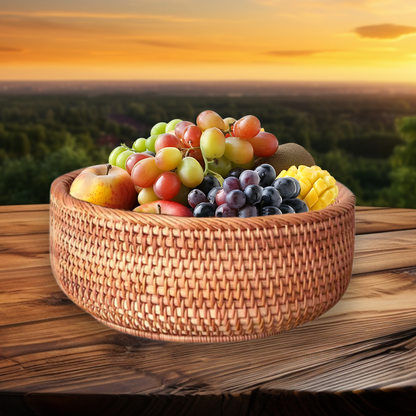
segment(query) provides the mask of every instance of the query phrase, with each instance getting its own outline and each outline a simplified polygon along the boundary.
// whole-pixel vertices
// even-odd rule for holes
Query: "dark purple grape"
[[[237,211],[236,209],[230,208],[227,204],[223,204],[217,208],[215,214],[216,217],[236,217],[238,212]]]
[[[258,216],[258,210],[255,205],[249,204],[245,204],[238,212],[238,216],[241,218],[255,217]]]
[[[267,206],[263,208],[260,210],[261,216],[277,215],[281,215],[282,213],[282,212],[278,207],[274,206]]]
[[[203,202],[198,205],[195,208],[193,212],[194,217],[214,217],[215,215],[216,207],[208,202]]]
[[[222,189],[221,189],[217,192],[216,196],[215,201],[217,205],[218,206],[219,206],[225,203],[226,198],[226,194],[224,190]]]
[[[216,187],[220,187],[220,183],[218,179],[215,176],[211,175],[206,175],[200,185],[197,186],[196,189],[201,190],[206,196],[212,188]]]
[[[263,188],[258,185],[248,185],[244,190],[246,197],[248,203],[255,205],[261,202],[262,195],[263,191]]]
[[[275,188],[271,186],[268,186],[263,189],[261,201],[261,205],[262,207],[269,206],[274,206],[278,207],[280,206],[282,202],[282,198],[280,194]]]
[[[207,196],[208,201],[212,204],[215,204],[215,200],[217,192],[223,188],[221,187],[213,187],[209,192]]]
[[[197,189],[193,189],[188,195],[188,202],[192,209],[193,208],[194,208],[199,204],[203,202],[208,202],[208,200],[206,196],[201,190]]]
[[[302,200],[298,198],[294,198],[286,200],[285,199],[285,203],[294,209],[296,213],[308,212],[309,210],[307,204]]]
[[[273,187],[277,189],[281,195],[283,200],[286,200],[292,198],[295,194],[297,190],[297,187],[296,182],[298,182],[295,178],[289,177],[280,177],[282,178],[277,178],[273,183]]]
[[[246,170],[243,168],[234,168],[227,174],[226,178],[231,177],[236,177],[238,179],[243,171]]]
[[[225,179],[223,183],[223,188],[226,193],[228,193],[232,191],[233,190],[241,189],[240,186],[240,180],[234,177],[229,177]]]
[[[239,190],[233,190],[227,194],[226,197],[226,201],[227,205],[231,208],[238,209],[242,208],[246,202],[246,196],[243,191]]]
[[[283,214],[290,214],[295,213],[295,210],[290,206],[282,203],[279,208]]]
[[[239,178],[240,184],[241,189],[244,190],[247,186],[252,185],[259,185],[260,179],[258,173],[252,170],[244,170],[246,171],[242,172]]]
[[[255,170],[258,174],[260,179],[259,185],[263,187],[271,186],[276,177],[276,173],[274,168],[271,165],[267,164],[263,164],[258,166]]]
[[[296,190],[295,193],[292,198],[294,198],[298,197],[298,194],[299,196],[301,190],[301,186],[299,182],[296,178],[292,178],[295,182],[296,186]]]

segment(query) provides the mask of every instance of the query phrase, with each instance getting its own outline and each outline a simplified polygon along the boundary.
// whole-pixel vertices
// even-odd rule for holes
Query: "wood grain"
[[[416,266],[416,230],[406,230],[402,231],[396,231],[383,233],[369,234],[356,236],[355,243],[355,250],[353,268],[353,274],[366,273],[383,270],[388,270],[406,267],[411,267]]]
[[[409,224],[413,227],[416,210],[357,209],[357,234],[353,276],[346,294],[336,306],[318,319],[286,333],[260,340],[223,344],[192,344],[152,341],[120,333],[102,325],[66,298],[57,286],[49,267],[47,209],[28,209],[34,215],[25,221],[18,210],[14,213],[0,210],[0,414],[39,415],[82,414],[82,409],[88,409],[88,415],[148,414],[185,415],[201,414],[246,415],[413,415],[416,398],[416,228],[402,228]]]
[[[71,316],[83,313],[72,301],[70,301],[60,289],[53,277],[49,265],[37,267],[29,268],[23,271],[19,269],[0,271],[0,326],[18,324],[67,316]]]
[[[49,211],[41,210],[37,211],[29,211],[17,213],[13,212],[6,212],[0,213],[0,228],[2,236],[32,234],[36,234],[49,233]]]
[[[416,230],[416,210],[406,209],[370,209],[368,210],[358,210],[359,214],[356,218],[356,234],[362,234],[383,232],[401,230],[408,230],[412,229]]]
[[[49,204],[37,204],[32,205],[8,205],[0,206],[0,214],[5,213],[20,213],[28,212],[43,211],[49,211]]]
[[[208,394],[248,392],[260,385],[262,389],[276,389],[318,391],[336,391],[393,387],[399,384],[411,385],[415,381],[416,349],[416,310],[413,305],[416,282],[416,268],[402,273],[383,272],[354,278],[346,295],[331,311],[314,321],[290,332],[261,340],[222,344],[191,344],[148,341],[116,332],[102,325],[86,314],[48,320],[3,327],[0,354],[4,359],[0,365],[1,387],[9,391],[64,392],[121,394],[126,393],[150,393],[177,394],[192,391]],[[367,372],[370,365],[374,371]]]

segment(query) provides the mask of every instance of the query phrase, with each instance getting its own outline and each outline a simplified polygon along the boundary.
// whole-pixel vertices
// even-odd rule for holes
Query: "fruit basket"
[[[58,177],[51,186],[50,223],[50,242],[51,264],[55,278],[65,294],[79,306],[105,325],[129,334],[154,339],[185,342],[215,342],[238,341],[260,338],[286,331],[318,317],[336,304],[345,292],[350,280],[353,259],[355,226],[354,219],[355,196],[339,182],[339,194],[335,204],[319,211],[251,218],[183,218],[164,215],[146,214],[101,207],[74,198],[69,194],[70,186],[80,170]]]

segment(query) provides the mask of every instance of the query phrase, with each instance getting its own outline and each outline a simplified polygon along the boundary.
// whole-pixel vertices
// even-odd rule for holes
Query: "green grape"
[[[111,165],[116,166],[116,162],[117,158],[120,154],[126,150],[127,149],[123,146],[118,146],[110,153],[108,161]]]
[[[257,158],[253,157],[248,163],[242,164],[238,164],[231,162],[232,168],[232,169],[237,168],[241,168],[245,169],[250,170],[254,167],[255,159]]]
[[[205,157],[209,159],[220,158],[224,155],[225,147],[225,139],[224,135],[220,129],[213,127],[204,131],[201,136],[200,141],[200,147],[202,152]]]
[[[155,134],[157,135],[151,135],[147,140],[146,138],[145,145],[147,150],[151,151],[156,153],[155,148],[155,144],[156,140],[159,136],[159,134]]]
[[[127,158],[132,154],[136,153],[135,152],[131,150],[125,150],[124,152],[120,153],[116,160],[116,166],[121,168],[123,169],[127,168],[125,167]]]
[[[170,171],[175,169],[179,164],[182,159],[182,153],[178,148],[174,147],[167,147],[160,150],[155,157],[156,166],[164,171]]]
[[[232,163],[224,156],[218,159],[214,159],[208,166],[208,169],[217,173],[223,177],[225,177],[232,168]]]
[[[165,129],[165,133],[168,133],[175,129],[176,125],[183,120],[177,119],[173,119],[175,120],[171,120],[166,126]]]
[[[253,148],[251,144],[246,140],[241,139],[236,137],[227,137],[225,140],[225,149],[224,154],[230,161],[240,165],[241,164],[249,163],[253,157]]]
[[[146,145],[146,139],[144,138],[138,138],[133,144],[132,149],[136,151],[137,152],[143,152],[147,150]]]
[[[182,184],[190,188],[193,188],[199,185],[203,181],[204,175],[203,169],[197,160],[191,157],[185,157],[179,164],[176,172],[178,175]]]
[[[160,122],[158,123],[152,127],[151,132],[150,131],[151,136],[156,135],[157,135],[165,133],[166,125],[168,123],[162,122]]]
[[[188,195],[191,190],[191,188],[184,186],[186,185],[181,184],[181,187],[177,195],[170,200],[180,203],[185,206],[188,207],[190,207],[188,200]]]

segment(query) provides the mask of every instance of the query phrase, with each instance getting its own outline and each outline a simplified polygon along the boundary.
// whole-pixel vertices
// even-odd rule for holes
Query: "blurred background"
[[[130,145],[139,137],[148,137],[154,123],[179,118],[194,122],[199,112],[209,108],[224,117],[238,118],[247,114],[257,115],[266,130],[276,135],[280,143],[296,142],[310,151],[318,164],[355,192],[358,205],[416,208],[416,3],[412,0],[250,0],[206,1],[184,0],[54,1],[2,0],[0,9],[0,205],[48,203],[50,183],[61,174],[96,163],[105,163],[111,150],[122,142]]]

